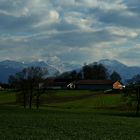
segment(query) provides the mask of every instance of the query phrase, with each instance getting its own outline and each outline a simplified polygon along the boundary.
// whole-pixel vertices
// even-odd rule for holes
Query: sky
[[[12,60],[25,61],[33,61],[40,60],[49,61],[59,61],[72,63],[77,64],[89,63],[97,61],[101,59],[115,59],[120,61],[128,65],[135,65],[140,66],[140,0],[0,0],[0,61],[8,59]]]

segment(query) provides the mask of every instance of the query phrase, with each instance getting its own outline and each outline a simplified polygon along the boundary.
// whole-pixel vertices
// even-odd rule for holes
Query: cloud
[[[129,64],[134,58],[135,64],[140,65],[138,60],[140,59],[139,53],[139,47],[140,37],[140,14],[139,16],[140,8],[139,6],[140,2],[139,0],[114,0],[116,1],[108,0],[93,0],[54,0],[56,1],[48,0],[26,0],[22,1],[16,0],[0,0],[0,22],[1,20],[0,29],[0,60],[4,60],[6,58],[20,60],[25,59],[30,61],[40,59],[47,60],[49,58],[54,56],[62,61],[81,63],[86,62],[90,62],[104,58],[119,59]]]
[[[132,14],[132,15],[128,13],[122,13],[121,11],[119,12],[112,11],[108,12],[103,12],[99,15],[98,16],[98,20],[111,26],[112,25],[125,27],[132,28],[139,28],[140,24],[140,21],[139,16],[135,15]],[[134,22],[129,22],[132,21]]]
[[[122,37],[131,38],[136,38],[138,35],[140,33],[136,30],[129,29],[124,27],[123,28],[121,27],[111,27],[111,26],[106,29],[109,30],[109,32],[113,35]]]
[[[121,58],[119,59],[125,62],[123,63],[127,63],[126,64],[131,66],[132,65],[139,66],[140,51],[140,44],[136,44],[135,46],[130,47],[126,47],[122,49],[122,50],[118,52],[118,58]]]
[[[131,47],[133,48],[129,47],[131,48],[127,48],[123,51],[125,52],[120,52],[119,56],[122,58],[129,59],[138,59],[140,55],[140,44],[136,44],[136,46]]]

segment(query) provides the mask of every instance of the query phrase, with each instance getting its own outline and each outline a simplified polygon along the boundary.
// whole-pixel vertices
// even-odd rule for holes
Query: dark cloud
[[[98,16],[98,20],[101,22],[108,24],[108,27],[110,24],[110,26],[114,25],[112,26],[121,26],[131,28],[139,28],[140,26],[140,18],[138,18],[138,16],[133,15],[129,15],[129,13],[125,12],[127,13],[122,13],[122,11],[118,12],[112,11],[108,11],[110,12],[103,12],[99,14],[97,14]]]
[[[130,60],[128,59],[132,60],[135,59],[139,59],[140,55],[140,44],[137,44],[139,45],[132,47],[134,48],[125,48],[124,52],[120,52],[119,55],[119,57],[126,59]]]
[[[0,28],[1,32],[5,34],[6,33],[12,33],[23,32],[27,32],[31,33],[28,31],[33,31],[33,27],[34,23],[38,21],[39,19],[32,16],[24,17],[19,17],[21,18],[17,17],[12,17],[9,15],[0,14],[0,19],[1,23]]]
[[[107,30],[99,30],[101,31],[89,32],[75,31],[60,33],[62,34],[57,34],[52,36],[52,40],[58,40],[60,44],[58,45],[62,45],[67,47],[71,46],[72,47],[90,47],[92,45],[106,41],[108,41],[115,40],[116,38],[110,34]]]
[[[140,13],[140,1],[139,0],[135,0],[129,1],[131,0],[126,0],[125,2],[128,8],[131,12],[134,12],[138,14]]]

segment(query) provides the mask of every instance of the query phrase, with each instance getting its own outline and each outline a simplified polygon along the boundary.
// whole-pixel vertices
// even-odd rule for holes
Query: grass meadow
[[[52,91],[49,93],[42,95],[41,100],[44,100],[39,110],[35,108],[31,109],[25,109],[17,104],[15,104],[15,93],[7,92],[1,92],[0,95],[0,140],[92,140],[90,139],[97,140],[140,140],[140,118],[136,117],[134,112],[126,108],[125,107],[125,103],[123,99],[121,94],[105,94],[100,92],[86,91],[70,91],[60,90],[58,91]]]

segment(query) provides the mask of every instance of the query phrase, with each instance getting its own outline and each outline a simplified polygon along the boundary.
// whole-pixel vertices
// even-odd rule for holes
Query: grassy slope
[[[18,139],[25,140],[45,140],[49,139],[54,140],[59,139],[63,140],[70,139],[82,140],[83,139],[87,140],[88,139],[101,140],[99,139],[106,140],[119,140],[117,139],[125,140],[123,139],[131,140],[135,140],[139,139],[140,135],[140,123],[139,118],[133,117],[131,113],[124,112],[110,109],[108,107],[117,106],[123,103],[121,100],[120,95],[100,95],[84,99],[58,103],[51,103],[47,104],[47,107],[37,110],[35,109],[30,110],[19,107],[4,106],[0,106],[0,140],[20,140]],[[2,93],[0,96],[0,102],[7,102],[5,96],[9,96],[8,103],[11,98],[11,102],[13,102],[14,97],[7,93],[2,97]],[[74,90],[73,93],[69,93],[68,97],[73,96]],[[66,93],[62,92],[64,97]],[[3,97],[5,100],[1,101]],[[101,109],[95,109],[99,107]],[[102,109],[106,106],[107,108]],[[60,90],[59,93],[54,94],[60,94]]]

